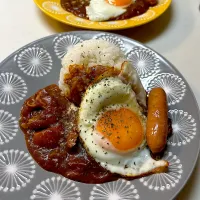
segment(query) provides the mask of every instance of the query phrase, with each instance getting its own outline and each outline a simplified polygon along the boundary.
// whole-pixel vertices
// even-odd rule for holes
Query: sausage
[[[168,114],[167,99],[165,91],[161,88],[154,88],[150,91],[149,95],[148,102],[147,128],[146,133],[147,143],[150,149],[153,154],[158,154],[162,152],[166,146],[168,133]]]

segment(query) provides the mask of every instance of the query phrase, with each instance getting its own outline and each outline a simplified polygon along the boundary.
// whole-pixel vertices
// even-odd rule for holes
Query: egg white
[[[121,7],[112,5],[108,3],[104,0],[91,0],[89,6],[86,7],[86,11],[87,15],[91,21],[104,21],[109,19],[113,17],[116,17],[126,12],[126,11],[125,7]]]
[[[149,150],[146,147],[146,137],[143,141],[139,148],[129,151],[125,152],[121,152],[113,147],[109,148],[104,146],[98,132],[95,129],[96,122],[101,115],[101,113],[106,111],[110,109],[127,108],[134,112],[138,117],[142,125],[145,137],[146,129],[146,116],[142,115],[142,110],[137,102],[135,94],[132,89],[130,85],[124,84],[119,78],[115,77],[116,78],[110,77],[111,78],[106,78],[95,84],[90,86],[87,90],[80,105],[78,121],[81,141],[83,142],[84,146],[87,151],[100,165],[108,170],[113,173],[117,173],[126,176],[138,176],[149,172],[158,167],[162,167],[167,165],[167,161],[156,161],[151,158]]]

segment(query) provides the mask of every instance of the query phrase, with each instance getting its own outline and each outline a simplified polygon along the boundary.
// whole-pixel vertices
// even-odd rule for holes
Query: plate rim
[[[43,37],[39,39],[33,41],[21,47],[14,51],[8,56],[0,62],[0,69],[3,67],[4,63],[5,63],[11,59],[17,52],[24,48],[28,47],[33,44],[38,43],[44,40],[54,38],[57,36],[59,36],[67,34],[80,34],[84,33],[103,34],[109,34],[122,38],[126,40],[130,40],[144,47],[153,51],[154,52],[163,59],[163,61],[179,74],[183,77],[180,77],[183,79],[190,91],[194,100],[196,108],[198,108],[197,115],[198,115],[198,119],[196,119],[200,125],[200,111],[198,103],[193,91],[190,86],[188,82],[179,70],[169,61],[166,58],[156,51],[148,46],[138,41],[128,37],[118,34],[109,32],[97,31],[89,31],[83,30],[81,31],[73,31],[58,33]],[[176,197],[185,186],[194,171],[195,166],[196,167],[198,159],[198,157],[200,154],[200,139],[197,151],[195,158],[195,162],[193,164],[191,168],[191,171],[189,172],[179,188],[171,199],[172,200]],[[4,73],[2,72],[0,72],[0,73]],[[199,134],[199,132],[196,133]]]
[[[74,27],[86,29],[91,30],[103,30],[101,31],[110,30],[120,30],[132,28],[140,26],[150,22],[158,18],[159,17],[171,6],[172,0],[167,0],[167,4],[168,4],[163,11],[156,15],[156,16],[149,19],[138,24],[134,25],[125,26],[117,27],[109,27],[104,26],[100,27],[93,27],[92,25],[88,27],[80,24],[76,24],[72,22],[70,24],[70,22],[59,18],[55,16],[55,14],[49,12],[43,8],[39,2],[39,0],[33,0],[35,4],[40,10],[41,11],[49,17],[57,21],[66,24],[64,25],[69,25]],[[68,13],[69,13],[68,16],[76,16],[66,11]],[[127,19],[125,20],[117,20],[120,21],[126,21],[131,19]],[[150,9],[152,8],[150,7],[146,12]],[[52,1],[55,2],[54,0]]]

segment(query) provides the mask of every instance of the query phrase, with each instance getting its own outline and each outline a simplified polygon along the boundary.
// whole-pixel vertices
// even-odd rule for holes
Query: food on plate
[[[61,0],[61,6],[66,10],[79,17],[85,18],[90,20],[93,21],[99,21],[116,20],[120,20],[132,18],[132,17],[140,15],[146,12],[149,8],[158,4],[158,0]]]
[[[114,18],[121,15],[126,12],[126,8],[134,1],[131,0],[127,1],[121,1],[101,0],[91,0],[89,6],[86,7],[86,13],[90,21],[104,21],[109,19]]]
[[[154,88],[150,91],[148,99],[148,108],[147,127],[146,135],[147,137],[147,143],[150,149],[154,154],[159,153],[165,148],[167,140],[168,133],[168,129],[167,112],[168,114],[167,105],[167,99],[165,91],[161,88]]]
[[[149,172],[158,168],[167,168],[168,164],[167,161],[160,160],[156,161],[151,158],[149,150],[146,147],[146,117],[142,112],[141,108],[137,102],[135,94],[130,85],[125,84],[118,78],[106,78],[97,83],[90,86],[87,90],[82,100],[79,111],[78,122],[81,140],[86,150],[99,164],[110,172],[119,174],[125,176],[135,177]]]
[[[146,108],[146,93],[143,87],[139,77],[136,71],[133,67],[130,62],[128,62],[123,53],[120,49],[113,44],[109,42],[102,40],[98,40],[92,39],[76,45],[68,51],[62,61],[62,66],[60,73],[59,86],[63,92],[74,104],[79,105],[81,101],[82,96],[89,85],[103,78],[116,76],[120,78],[124,82],[131,85],[132,88],[136,94],[136,97],[140,105]]]
[[[24,133],[28,150],[40,166],[46,170],[60,174],[70,179],[86,183],[102,183],[123,177],[129,179],[145,176],[154,173],[158,173],[167,171],[169,163],[161,159],[155,160],[150,154],[155,154],[162,153],[166,144],[166,139],[171,128],[168,122],[167,111],[167,104],[166,95],[163,90],[159,88],[154,89],[150,92],[147,106],[147,95],[136,71],[120,49],[113,44],[106,41],[93,39],[78,44],[69,49],[62,61],[62,68],[60,72],[59,87],[54,84],[42,89],[25,101],[22,108],[19,122],[21,128]],[[158,127],[158,131],[153,134],[150,132],[152,127]],[[159,117],[151,116],[156,113]]]

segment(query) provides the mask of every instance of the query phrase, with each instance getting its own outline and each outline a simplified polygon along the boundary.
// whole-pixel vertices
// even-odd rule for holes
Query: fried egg
[[[124,83],[117,77],[110,77],[101,80],[97,83],[92,85],[87,89],[80,106],[78,118],[78,124],[80,132],[80,137],[83,144],[88,153],[103,167],[110,171],[110,172],[119,174],[123,176],[135,177],[154,172],[159,170],[157,169],[166,169],[168,166],[168,162],[163,160],[157,161],[151,158],[150,153],[146,146],[146,116],[142,113],[142,109],[137,102],[136,95],[129,84],[128,85]]]
[[[118,16],[126,12],[126,7],[128,7],[132,2],[133,4],[134,0],[91,0],[89,6],[86,7],[86,11],[87,15],[91,21],[104,21]]]

